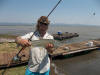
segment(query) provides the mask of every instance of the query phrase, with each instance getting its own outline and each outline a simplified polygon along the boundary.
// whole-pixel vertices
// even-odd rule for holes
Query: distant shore
[[[18,36],[16,35],[5,34],[0,34],[0,38],[5,38],[14,39]]]
[[[16,35],[12,35],[4,34],[0,34],[0,42],[15,42],[16,37],[18,36]]]

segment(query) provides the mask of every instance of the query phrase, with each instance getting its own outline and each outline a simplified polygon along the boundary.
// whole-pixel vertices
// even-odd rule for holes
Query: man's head
[[[41,33],[45,33],[47,31],[48,27],[48,26],[50,23],[50,22],[46,16],[42,16],[38,19],[37,23],[37,27],[36,25],[38,31]]]
[[[40,23],[48,25],[50,24],[50,22],[46,16],[41,16],[38,20],[38,24],[42,24]]]

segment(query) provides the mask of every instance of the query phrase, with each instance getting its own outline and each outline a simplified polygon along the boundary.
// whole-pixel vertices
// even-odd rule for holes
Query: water
[[[59,75],[100,75],[100,50],[95,50],[97,51],[94,51],[90,53],[83,55],[70,58],[64,59],[60,59],[54,60],[52,66],[56,67],[55,68],[55,72]],[[70,43],[83,41],[87,40],[100,38],[100,27],[94,26],[50,26],[48,32],[52,34],[57,32],[58,31],[67,32],[78,33],[79,35],[79,37],[73,38],[68,40],[64,40],[63,43]],[[24,35],[24,34],[35,30],[35,26],[0,26],[0,34],[9,34],[20,35]]]
[[[58,32],[56,31],[69,32],[75,33],[75,32],[81,35],[77,38],[73,38],[75,39],[68,40],[69,42],[80,41],[91,39],[99,38],[100,34],[99,31],[100,33],[100,27],[94,26],[50,26],[48,32],[52,34]],[[24,35],[24,34],[35,30],[35,26],[0,26],[0,34],[9,34],[20,35]]]
[[[74,57],[66,59],[59,60],[55,60],[54,63],[56,63],[56,65],[59,70],[60,71],[64,71],[62,72],[66,75],[100,75],[100,51],[96,51],[83,55]]]

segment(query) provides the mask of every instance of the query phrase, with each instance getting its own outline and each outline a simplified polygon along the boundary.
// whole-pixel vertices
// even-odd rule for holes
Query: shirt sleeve
[[[51,35],[51,39],[54,39],[53,35],[52,37]]]
[[[27,40],[32,36],[33,32],[31,32],[26,34],[20,37],[23,39],[27,39]]]
[[[54,38],[51,34],[50,36],[49,34],[48,39],[54,39]]]
[[[47,35],[46,39],[54,39],[54,38],[51,34],[47,33]]]

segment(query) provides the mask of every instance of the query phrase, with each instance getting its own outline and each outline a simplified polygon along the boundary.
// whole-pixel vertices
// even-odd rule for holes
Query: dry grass
[[[0,53],[9,52],[16,51],[14,50],[19,50],[19,47],[18,49],[17,44],[12,42],[13,43],[3,42],[5,43],[0,43]]]

